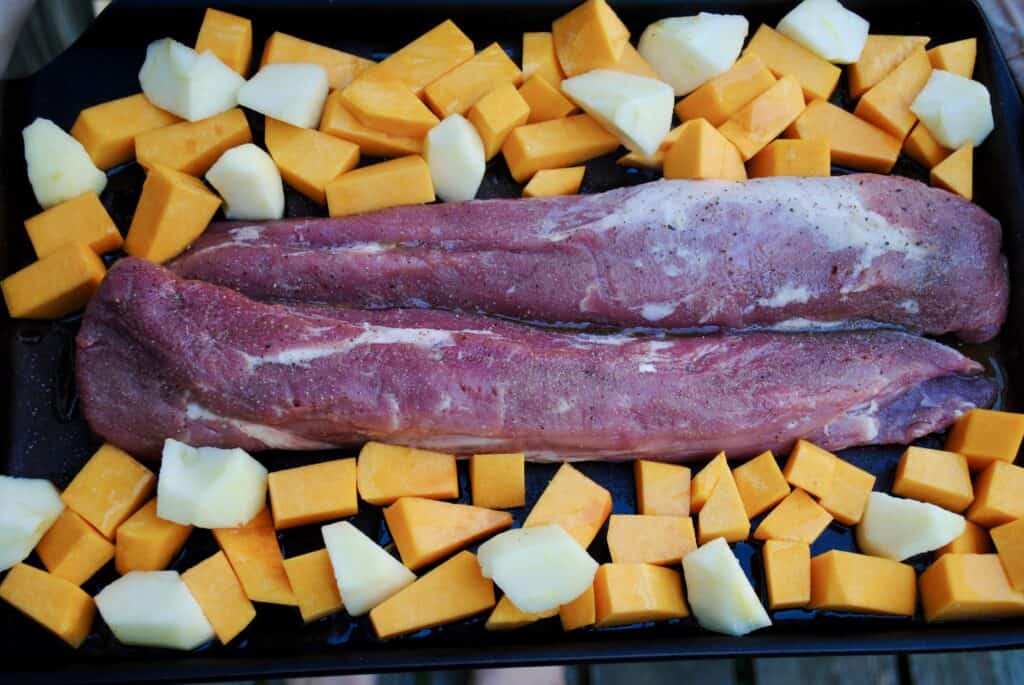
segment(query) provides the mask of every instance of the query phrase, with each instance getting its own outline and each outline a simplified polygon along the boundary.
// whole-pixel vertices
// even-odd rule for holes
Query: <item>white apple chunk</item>
[[[673,88],[659,80],[611,70],[593,70],[584,74],[563,80],[561,86],[564,93],[585,111],[596,119],[634,153],[650,156],[654,154],[670,130],[674,103]]]
[[[740,15],[725,15],[702,12],[694,16],[666,18],[648,25],[638,42],[638,50],[642,56],[658,74],[661,79],[671,85],[676,96],[686,95],[707,81],[727,71],[738,58],[749,29],[748,19]]]
[[[81,143],[48,119],[38,118],[22,130],[28,177],[36,199],[45,210],[89,191],[99,194],[106,188],[107,180],[105,173],[96,167]]]
[[[963,533],[966,525],[964,517],[932,504],[915,500],[895,497],[879,492],[872,492],[869,497],[861,520],[856,529],[857,546],[863,553],[898,561],[942,547]]]
[[[858,61],[866,43],[869,30],[869,22],[846,8],[837,0],[804,0],[781,20],[777,27],[778,31],[827,61],[839,64],[852,64]]]
[[[460,114],[452,114],[431,129],[426,136],[423,150],[436,194],[444,201],[451,202],[470,200],[474,198],[485,173],[486,162],[483,144],[474,126]]]
[[[144,63],[139,73],[139,79],[144,95],[156,106],[190,121],[198,121],[232,109],[238,104],[238,91],[245,81],[242,77],[218,59],[212,51],[198,52],[168,37],[149,44]]]
[[[27,558],[42,537],[63,511],[64,505],[57,490],[49,480],[34,478],[22,478],[0,475],[0,572],[8,569]]]
[[[299,127],[314,128],[318,126],[329,88],[327,73],[322,65],[308,63],[272,63],[263,67],[241,87],[238,93],[239,104],[260,113]]]
[[[336,582],[347,611],[352,616],[362,615],[416,580],[416,576],[400,562],[349,522],[341,521],[321,527],[321,531],[331,562]]]
[[[771,625],[771,621],[735,556],[724,538],[715,538],[684,557],[682,561],[690,607],[697,622],[706,629],[734,636],[740,636]]]
[[[259,147],[250,142],[225,151],[204,176],[225,200],[225,216],[229,219],[252,220],[265,220],[282,218],[284,211],[284,189],[279,170],[271,157]]]
[[[117,639],[125,645],[160,647],[190,651],[214,638],[214,631],[198,603],[176,571],[132,571],[111,583],[95,596],[95,601],[99,612]]]
[[[911,105],[911,110],[940,144],[948,149],[958,149],[969,141],[975,146],[980,145],[993,130],[994,124],[990,93],[983,84],[954,73],[936,69],[932,71],[929,80]]]
[[[243,526],[265,507],[267,486],[267,470],[242,449],[195,448],[172,439],[167,439],[164,444],[157,488],[157,514],[159,518],[182,524],[205,528],[226,528]]]
[[[528,613],[539,613],[555,609],[576,599],[592,585],[599,565],[574,538],[559,525],[546,525],[505,531],[480,545],[477,556],[484,577],[491,578],[517,608]]]

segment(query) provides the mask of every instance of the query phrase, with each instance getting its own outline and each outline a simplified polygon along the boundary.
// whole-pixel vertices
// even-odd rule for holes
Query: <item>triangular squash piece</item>
[[[930,41],[930,37],[920,36],[890,35],[873,34],[868,36],[859,60],[850,66],[848,74],[851,96],[857,98],[880,81],[900,64],[918,47],[923,47]]]
[[[927,52],[933,68],[951,72],[969,79],[972,78],[977,54],[977,38],[970,38],[938,46]]]
[[[430,564],[475,541],[511,526],[513,521],[511,513],[467,505],[451,503],[415,497],[402,497],[384,511],[384,516],[403,562],[409,568],[414,570]]]
[[[720,477],[725,473],[729,473],[728,463],[724,451],[720,453],[693,477],[690,490],[690,508],[691,514],[699,512],[711,494]]]
[[[973,141],[968,142],[930,170],[930,181],[932,185],[960,195],[970,201],[973,197]]]
[[[743,501],[731,472],[727,470],[719,479],[707,501],[702,508],[698,516],[699,540],[701,545],[718,537],[724,537],[728,543],[745,540],[749,536],[750,524]]]
[[[484,628],[490,631],[509,630],[524,627],[545,618],[549,618],[559,613],[559,608],[539,613],[526,613],[516,607],[507,596],[503,596],[488,618]]]
[[[565,463],[558,470],[533,507],[523,525],[527,527],[554,524],[562,526],[585,550],[596,536],[611,512],[612,500],[610,492],[583,474],[569,463]]]

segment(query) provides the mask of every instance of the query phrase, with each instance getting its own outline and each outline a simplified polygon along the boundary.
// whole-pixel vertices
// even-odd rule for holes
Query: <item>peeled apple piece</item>
[[[623,144],[633,152],[647,156],[654,155],[671,128],[674,100],[672,87],[659,80],[611,70],[594,70],[584,74],[563,80],[560,87],[574,102],[620,139]]]
[[[559,525],[546,525],[510,530],[502,533],[481,544],[477,554],[483,576],[492,579],[518,609],[527,613],[538,613],[553,610],[576,599],[592,585],[599,565],[574,538]]]
[[[676,96],[686,95],[707,81],[727,71],[738,58],[749,29],[748,19],[740,15],[724,15],[703,12],[695,16],[666,18],[649,25],[642,34],[638,46],[640,54],[658,74],[661,79],[671,85]]]
[[[966,527],[965,517],[932,504],[915,500],[895,497],[879,492],[872,492],[869,497],[861,520],[856,529],[857,545],[862,553],[898,561],[942,547],[961,535]]]
[[[190,121],[198,121],[232,109],[238,104],[238,91],[245,81],[240,75],[220,61],[212,51],[198,52],[168,37],[149,44],[144,63],[139,74],[139,80],[144,94],[155,105]]]
[[[428,132],[424,144],[424,157],[428,165],[435,192],[443,201],[450,202],[470,200],[474,198],[485,174],[486,160],[483,144],[474,126],[460,114],[451,114]]]
[[[125,645],[160,647],[184,650],[191,650],[211,640],[214,636],[214,631],[198,603],[176,571],[131,571],[107,586],[94,598],[99,612],[118,640]]]
[[[303,128],[316,128],[319,124],[329,87],[327,72],[322,65],[308,63],[272,63],[263,67],[238,90],[238,102],[243,106],[278,120]]]
[[[0,572],[4,571],[27,558],[42,537],[63,511],[64,505],[57,490],[51,482],[44,479],[22,478],[0,475]]]
[[[225,151],[204,176],[214,187],[225,201],[224,215],[229,219],[254,220],[281,219],[284,212],[284,189],[279,170],[271,157],[255,144],[247,143]]]
[[[202,528],[226,528],[243,526],[266,506],[267,470],[242,449],[196,448],[172,439],[167,439],[164,444],[157,488],[157,514],[159,518],[185,525],[192,525]]]
[[[981,144],[993,130],[994,124],[990,94],[987,88],[978,82],[950,72],[936,69],[932,71],[929,80],[909,108],[938,142],[949,149],[958,149],[971,140],[975,146]]]
[[[352,616],[363,615],[385,600],[416,580],[416,575],[348,521],[342,521],[321,527],[321,531],[331,562],[336,582],[348,613]]]
[[[858,61],[866,43],[869,30],[869,22],[846,8],[836,0],[804,0],[781,20],[777,27],[778,31],[827,61],[839,64],[852,64]]]
[[[22,131],[29,180],[37,201],[45,210],[89,191],[99,194],[106,188],[107,180],[105,173],[96,167],[80,142],[48,119],[37,118]]]
[[[741,636],[761,628],[771,626],[771,621],[768,615],[735,556],[724,538],[716,538],[683,557],[682,562],[690,608],[699,625],[709,630],[734,636]]]

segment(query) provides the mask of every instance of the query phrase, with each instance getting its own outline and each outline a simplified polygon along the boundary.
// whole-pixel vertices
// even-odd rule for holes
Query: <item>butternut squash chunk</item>
[[[265,508],[244,527],[213,529],[213,535],[237,575],[248,598],[253,601],[294,606],[298,604],[284,568],[283,558],[268,508]]]
[[[851,97],[858,98],[879,82],[908,58],[915,49],[922,48],[930,41],[930,37],[918,36],[870,34],[867,39],[858,61],[849,67],[848,76]]]
[[[893,494],[908,498],[932,503],[955,512],[962,512],[973,500],[974,495],[966,458],[957,453],[911,446],[906,449],[900,460],[892,489]]]
[[[350,458],[323,462],[271,472],[268,477],[268,489],[275,527],[281,529],[327,521],[353,515],[358,512],[357,491],[357,467],[355,459]]]
[[[1024,489],[1024,468],[1002,461],[993,461],[976,478],[974,484],[975,500],[967,510],[966,517],[981,526],[990,528],[1024,517],[1024,498],[1020,497]]]
[[[326,549],[321,549],[284,560],[284,568],[296,597],[303,622],[308,623],[338,612],[343,608],[343,602],[338,589],[329,555]]]
[[[824,60],[794,41],[763,23],[749,42],[743,54],[756,54],[777,78],[781,78],[787,75],[793,75],[799,80],[805,99],[809,102],[815,99],[826,101],[830,98],[838,82],[841,72],[838,67]]]
[[[463,547],[511,526],[513,522],[512,515],[506,512],[415,497],[401,497],[384,510],[384,517],[404,564],[414,571],[442,558]]]
[[[838,521],[846,525],[855,525],[861,520],[867,500],[871,493],[876,479],[875,476],[836,457],[832,481],[825,494],[820,497],[819,504]]]
[[[1024,590],[1024,519],[1017,520],[992,528],[990,532],[991,538],[1012,588],[1018,591]]]
[[[972,141],[968,141],[966,144],[945,158],[930,170],[930,184],[959,195],[969,201],[973,199],[973,154],[974,146]]]
[[[346,106],[363,125],[395,136],[406,137],[421,137],[439,123],[439,119],[410,91],[404,82],[397,80],[373,80],[357,79],[342,91],[342,98]]]
[[[467,117],[478,133],[484,146],[486,160],[490,160],[498,153],[511,130],[528,122],[532,108],[512,83],[506,83],[497,87],[481,98],[470,108]]]
[[[364,126],[348,109],[344,102],[340,91],[333,91],[328,95],[321,118],[320,131],[324,133],[358,145],[361,154],[370,156],[391,157],[421,153],[423,146],[423,139],[418,137],[396,136]]]
[[[268,151],[280,172],[283,180],[302,194],[321,205],[326,204],[326,185],[341,174],[356,167],[360,158],[360,150],[357,144],[315,130],[298,127],[270,117],[265,117],[264,141]]]
[[[0,281],[0,288],[11,318],[48,319],[58,318],[84,307],[98,287],[106,272],[104,263],[91,248],[81,243],[76,242],[67,244],[46,256]]]
[[[732,474],[743,502],[748,519],[759,515],[781,501],[790,493],[790,489],[771,451],[766,451],[734,469]]]
[[[454,499],[458,497],[459,491],[455,460],[453,455],[394,445],[387,445],[372,441],[366,443],[360,452],[357,469],[358,494],[367,502],[377,505],[387,505],[404,496],[411,496],[436,499]]]
[[[78,648],[90,632],[95,613],[94,599],[76,585],[64,579],[19,562],[10,569],[0,585],[0,598],[7,602],[73,647]]]
[[[917,117],[910,110],[910,106],[928,81],[933,70],[923,47],[918,47],[898,66],[862,96],[855,110],[855,114],[902,141],[917,121]]]
[[[436,199],[428,165],[420,155],[409,155],[404,157],[355,169],[343,174],[326,185],[325,192],[330,216],[344,216],[380,210],[389,207],[429,203]]]
[[[688,516],[690,512],[691,469],[685,466],[648,460],[636,460],[634,464],[634,475],[636,490],[637,510],[640,515],[657,515]]]
[[[559,608],[559,616],[563,631],[569,631],[593,625],[596,621],[596,615],[595,598],[593,585],[573,601]]]
[[[523,126],[513,129],[501,150],[514,179],[521,183],[529,179],[538,170],[572,166],[613,151],[619,147],[618,139],[602,127],[590,115],[581,114]]]
[[[992,542],[988,530],[971,521],[966,521],[964,532],[949,543],[938,549],[934,553],[936,558],[944,554],[982,554],[994,551]]]
[[[916,605],[916,574],[912,566],[887,559],[837,550],[832,550],[811,559],[811,595],[810,608],[817,609],[912,616]]]
[[[644,563],[658,565],[677,565],[687,553],[697,548],[696,538],[692,519],[688,516],[614,515],[610,517],[607,538],[610,555],[613,563]]]
[[[557,524],[561,526],[585,549],[589,546],[610,514],[612,506],[612,500],[610,492],[587,477],[569,463],[563,463],[538,499],[524,522],[523,527]]]
[[[962,454],[967,458],[970,471],[975,472],[982,470],[994,461],[1014,462],[1024,439],[1024,414],[982,409],[973,409],[958,419],[950,431],[945,446],[947,450]]]
[[[181,122],[179,117],[152,104],[142,93],[94,105],[81,111],[75,121],[70,134],[81,143],[97,167],[106,170],[135,158],[135,137],[139,134]]]
[[[440,24],[403,47],[379,63],[368,68],[359,77],[372,80],[400,80],[406,83],[416,95],[420,95],[426,86],[473,57],[474,49],[471,39],[462,32],[452,20],[446,20]]]
[[[811,544],[817,539],[832,520],[831,515],[802,490],[798,489],[792,492],[775,507],[763,520],[754,533],[755,539],[768,540],[785,540]]]
[[[185,571],[181,577],[196,600],[213,629],[222,644],[227,644],[245,629],[255,617],[256,611],[223,551],[218,552]]]
[[[149,498],[156,486],[156,478],[152,472],[125,452],[109,444],[104,444],[89,460],[62,493],[61,498],[67,506],[91,524],[108,539],[112,539],[117,528]]]
[[[881,173],[889,173],[897,160],[901,147],[901,141],[875,126],[828,102],[816,100],[809,103],[804,111],[787,130],[786,136],[790,138],[827,140],[829,146],[832,164],[841,165],[860,170]]]
[[[54,575],[80,585],[90,578],[101,568],[114,557],[114,545],[76,513],[69,509],[65,509],[39,542],[36,551],[47,570]]]
[[[823,497],[831,487],[835,470],[836,455],[824,450],[805,440],[798,440],[791,452],[782,473],[791,486],[799,488],[816,497]]]
[[[576,166],[559,169],[544,169],[538,171],[524,188],[521,196],[529,198],[577,194],[582,183],[586,166]]]
[[[595,69],[610,68],[619,63],[630,36],[629,31],[605,0],[587,0],[582,4],[555,20],[552,25],[552,34],[559,63],[565,76],[570,77]]]
[[[115,564],[118,573],[123,575],[131,571],[156,571],[166,569],[185,543],[192,530],[192,526],[180,524],[157,517],[157,501],[155,497],[118,527],[116,535]]]
[[[697,514],[706,502],[721,476],[729,472],[728,462],[724,452],[720,452],[694,476],[691,485],[691,500],[690,513]]]
[[[209,118],[194,122],[187,121],[142,132],[135,136],[135,147],[136,157],[140,165],[149,170],[159,164],[181,172],[195,176],[204,175],[225,150],[253,141],[246,117],[241,109],[236,108]]]
[[[493,509],[504,509],[524,506],[525,502],[525,457],[523,453],[511,453],[509,454],[474,454],[470,460],[470,482],[473,504],[478,507],[485,507]]]
[[[925,619],[929,622],[1014,616],[1024,615],[1024,592],[1012,589],[997,554],[945,554],[938,558],[920,577],[920,592]]]
[[[703,119],[693,119],[682,124],[678,139],[664,153],[663,171],[665,179],[710,179],[743,180],[747,178],[742,156],[734,144]]]
[[[772,176],[824,177],[831,175],[830,149],[826,140],[797,140],[776,140],[770,143],[753,157],[746,166],[749,178]]]
[[[950,155],[952,151],[940,145],[922,123],[918,122],[907,137],[903,144],[903,149],[910,157],[929,170]]]
[[[675,110],[681,121],[700,118],[706,119],[712,126],[718,127],[750,102],[770,88],[777,81],[772,73],[757,54],[750,53],[742,56],[729,70],[705,83],[676,104]]]
[[[506,54],[498,43],[493,43],[472,58],[456,67],[425,87],[423,92],[425,100],[440,119],[456,113],[464,114],[482,97],[499,85],[509,83],[518,86],[522,80],[522,74],[518,67]]]
[[[274,63],[309,63],[318,64],[326,69],[328,77],[328,84],[332,90],[341,90],[375,64],[372,60],[367,59],[322,45],[304,40],[281,32],[274,32],[266,41],[261,58],[260,67]]]
[[[512,630],[530,625],[540,620],[554,616],[560,613],[558,609],[535,613],[523,612],[512,603],[507,596],[503,596],[498,602],[485,624],[485,630],[492,631]]]
[[[84,244],[98,254],[118,249],[123,245],[123,240],[117,227],[94,192],[86,192],[79,196],[61,203],[25,220],[25,227],[37,257],[42,259],[68,244],[76,242]]]
[[[564,77],[556,55],[553,38],[551,32],[524,32],[522,43],[522,77],[525,81],[534,75],[541,77],[551,85],[557,88]]]
[[[529,109],[527,123],[535,123],[557,119],[564,118],[579,110],[576,104],[570,100],[555,86],[549,83],[545,78],[536,75],[527,79],[525,83],[517,91],[527,104]]]
[[[207,8],[195,45],[196,52],[212,51],[223,63],[244,77],[248,71],[252,56],[252,22],[248,19],[212,8]]]
[[[776,610],[805,607],[809,604],[811,595],[810,560],[809,543],[786,540],[768,539],[763,548],[763,558],[769,598],[769,609]]]
[[[722,537],[728,542],[744,541],[749,535],[750,525],[743,500],[741,497],[732,473],[726,468],[715,484],[710,495],[698,513],[698,540],[701,545],[718,537]]]
[[[928,56],[934,68],[954,73],[969,79],[973,78],[973,73],[976,60],[977,48],[977,38],[971,38],[940,45],[928,51]]]
[[[734,114],[719,127],[719,131],[738,148],[743,160],[747,161],[784,131],[798,117],[805,107],[802,93],[797,78],[791,75],[782,78]]]
[[[598,570],[593,584],[594,589],[597,627],[605,627],[686,617],[689,613],[683,592],[681,577],[679,571],[655,565],[636,563],[612,563],[602,565]]]

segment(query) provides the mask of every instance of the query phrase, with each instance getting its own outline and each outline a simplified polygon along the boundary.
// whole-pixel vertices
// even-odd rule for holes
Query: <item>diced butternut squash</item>
[[[645,563],[659,565],[677,565],[687,553],[697,548],[693,521],[688,515],[680,516],[628,515],[612,515],[609,520],[609,526],[607,536],[609,551],[613,563]]]
[[[80,515],[108,539],[112,539],[117,528],[149,498],[156,485],[156,478],[152,472],[125,452],[109,444],[104,444],[86,463],[63,492],[61,498],[68,507]]]
[[[363,125],[395,136],[422,137],[432,128],[439,123],[439,119],[410,91],[404,82],[396,80],[371,80],[357,79],[342,91],[342,98],[346,106]]]
[[[535,613],[523,612],[515,606],[507,596],[503,596],[499,601],[485,623],[485,629],[491,631],[511,630],[527,626],[543,619],[553,617],[559,613],[558,609]]]
[[[855,110],[855,114],[902,141],[917,121],[917,117],[910,111],[910,106],[930,77],[932,68],[923,47],[918,47],[898,66],[862,96]]]
[[[647,78],[660,79],[658,74],[631,43],[627,42],[623,49],[622,55],[618,63],[607,69],[631,74]]]
[[[340,91],[333,91],[328,96],[321,119],[320,132],[354,143],[359,146],[361,154],[371,156],[390,157],[421,153],[424,139],[415,137],[395,136],[364,126],[346,107]]]
[[[317,463],[299,467],[271,472],[268,477],[268,490],[275,528],[282,529],[331,520],[353,515],[358,511],[356,459],[348,458]]]
[[[771,451],[766,451],[733,470],[733,475],[748,518],[752,518],[766,511],[784,499],[791,491]]]
[[[646,460],[636,460],[634,464],[634,475],[636,490],[637,510],[639,514],[648,515],[688,516],[690,512],[690,495],[691,469],[682,465]]]
[[[678,140],[684,125],[682,124],[671,129],[657,150],[654,155],[649,156],[631,151],[616,160],[616,163],[622,166],[660,170],[662,169],[663,165],[665,151]]]
[[[517,86],[522,82],[522,74],[517,65],[511,60],[498,43],[493,43],[469,60],[461,64],[428,85],[423,92],[425,101],[439,117],[444,118],[452,114],[465,114],[479,99],[498,86],[507,83]]]
[[[613,151],[619,147],[618,139],[602,127],[597,121],[586,113],[518,127],[511,132],[501,150],[514,179],[521,183],[529,179],[538,170],[564,167],[578,164]]]
[[[297,38],[280,32],[275,32],[267,40],[264,46],[260,66],[273,63],[310,63],[322,65],[327,72],[330,89],[340,90],[349,85],[353,80],[375,64],[373,61],[351,54]]]
[[[743,55],[757,55],[778,79],[788,75],[793,75],[798,79],[807,102],[817,99],[827,101],[834,91],[842,71],[838,67],[824,60],[794,41],[766,25],[762,24],[749,42]]]
[[[717,480],[710,495],[698,513],[698,527],[699,541],[701,545],[718,537],[723,537],[728,542],[744,541],[749,535],[750,525],[743,500],[740,495],[733,473],[726,469]]]
[[[768,539],[763,548],[763,559],[768,591],[770,609],[777,610],[805,607],[809,604],[811,596],[810,561],[810,548],[808,543],[788,540]]]
[[[474,56],[473,42],[450,20],[446,20],[394,53],[384,60],[366,70],[360,77],[375,80],[392,80],[397,79],[405,82],[416,95],[420,95],[426,86]]]
[[[798,440],[791,452],[782,473],[792,487],[799,488],[816,497],[823,497],[831,487],[835,470],[835,455],[805,440]]]
[[[805,106],[799,82],[795,76],[790,75],[782,78],[739,110],[720,126],[719,130],[739,151],[744,161],[748,160],[784,131],[800,114]]]
[[[226,150],[253,141],[246,117],[241,109],[237,108],[196,122],[183,122],[139,133],[135,138],[135,150],[138,163],[148,170],[160,165],[195,176],[203,175]]]
[[[912,446],[907,448],[900,460],[892,489],[893,494],[908,498],[932,503],[955,512],[962,512],[972,501],[974,496],[966,459],[961,454]]]
[[[811,559],[811,595],[810,608],[818,609],[911,616],[914,612],[916,603],[916,575],[913,566],[887,559],[837,550],[831,550]]]
[[[786,136],[790,138],[827,140],[829,146],[832,164],[842,165],[855,169],[880,173],[889,173],[897,160],[901,147],[901,141],[875,126],[828,102],[816,100],[809,103],[804,111],[787,130]]]
[[[265,508],[243,527],[213,529],[213,535],[233,568],[248,598],[253,601],[293,606],[298,604],[284,568],[283,559],[268,508]]]
[[[965,514],[969,520],[987,528],[991,528],[1024,517],[1024,468],[1002,461],[994,461],[976,477],[974,484],[975,499]]]
[[[12,318],[47,319],[58,318],[84,307],[100,284],[106,272],[103,262],[89,246],[76,242],[67,244],[46,256],[0,281],[0,287],[9,313]]]
[[[858,61],[849,67],[848,76],[851,97],[858,98],[879,82],[906,60],[917,49],[923,49],[931,38],[921,36],[870,34],[867,39]]]
[[[709,179],[746,180],[746,171],[740,153],[734,145],[704,119],[693,119],[682,124],[678,139],[664,153],[663,171],[665,179]]]
[[[90,578],[102,567],[114,557],[114,545],[76,513],[69,509],[65,509],[39,542],[36,551],[47,570],[54,575],[80,585]]]
[[[530,115],[530,106],[513,84],[509,82],[498,86],[482,97],[470,108],[467,117],[475,128],[484,146],[485,157],[488,161],[499,152],[508,135],[513,129],[526,123]]]
[[[597,626],[605,627],[653,621],[659,621],[685,617],[690,614],[684,597],[680,573],[675,570],[655,565],[638,563],[612,563],[601,565],[596,573],[593,586],[594,590]]]
[[[591,585],[586,591],[573,601],[559,608],[559,616],[563,631],[569,631],[593,625],[596,621],[596,611],[594,589]]]
[[[918,122],[907,137],[903,144],[903,149],[910,157],[929,170],[950,155],[952,151],[940,145],[922,123]]]
[[[527,80],[517,91],[527,104],[529,109],[528,123],[535,123],[564,118],[577,111],[577,106],[557,89],[544,78],[538,75],[534,75]]]
[[[513,522],[511,514],[502,511],[415,497],[401,497],[384,510],[384,518],[404,564],[414,571],[447,556],[459,549],[511,526]]]
[[[296,596],[300,613],[306,624],[340,611],[343,607],[343,602],[338,589],[329,555],[326,549],[321,549],[284,560],[284,567],[291,586]]]
[[[76,585],[64,579],[25,564],[20,563],[12,567],[0,584],[0,598],[7,602],[57,636],[74,648],[79,647],[90,631],[95,614],[95,605],[93,598]]]
[[[577,194],[582,183],[586,166],[576,166],[558,169],[542,169],[535,174],[524,188],[522,196],[528,198],[545,197]]]
[[[982,470],[996,460],[1013,463],[1016,459],[1021,443],[1024,438],[1024,414],[982,409],[973,409],[958,419],[948,434],[945,446],[947,450],[963,454],[967,459],[969,468],[973,473]]]
[[[79,196],[61,203],[24,221],[25,227],[38,259],[44,258],[71,242],[83,243],[99,255],[122,247],[123,240],[117,227],[94,192],[86,192]]]
[[[154,498],[132,515],[117,528],[116,537],[115,565],[118,572],[123,575],[131,571],[154,571],[165,570],[184,545],[192,530],[192,526],[180,524],[157,517],[157,500]]]
[[[980,554],[993,552],[993,545],[988,530],[971,521],[966,521],[964,532],[949,543],[935,551],[936,558],[944,554]]]
[[[246,77],[252,56],[252,24],[249,19],[207,7],[195,45],[195,50],[200,53],[210,49],[222,62],[241,75]]]
[[[267,149],[278,168],[284,181],[307,197],[321,205],[326,203],[326,185],[341,174],[355,168],[360,158],[359,146],[354,143],[314,130],[294,126],[266,116],[264,139]]]
[[[475,506],[496,509],[514,508],[523,506],[526,500],[525,489],[525,458],[523,453],[508,453],[506,454],[480,454],[472,455],[469,468],[472,500]]]
[[[836,458],[832,481],[825,494],[819,498],[819,504],[838,521],[846,525],[854,525],[859,522],[875,482],[875,476],[841,459]]]
[[[935,47],[927,52],[933,68],[951,72],[969,79],[973,78],[973,74],[977,52],[977,38],[970,38]]]
[[[453,455],[394,445],[388,445],[372,441],[365,444],[359,454],[357,473],[358,490],[361,497],[373,505],[386,505],[406,496],[436,499],[456,499],[459,494],[458,480],[455,459]]]
[[[534,505],[522,527],[556,524],[561,526],[584,548],[588,547],[610,515],[612,504],[612,498],[610,492],[586,476],[569,463],[564,463],[558,470]]]
[[[938,558],[920,577],[920,590],[925,619],[929,622],[1014,616],[1024,615],[1024,592],[1012,589],[997,554],[945,554]]]
[[[747,165],[747,173],[750,178],[774,176],[826,177],[831,174],[830,149],[826,140],[784,140],[780,139],[770,143],[750,160]]]
[[[812,544],[832,521],[832,516],[804,491],[796,489],[778,504],[764,519],[753,534],[756,539],[767,540],[783,540],[801,542]]]
[[[551,32],[524,32],[522,46],[522,78],[527,81],[531,76],[536,75],[544,79],[552,86],[557,87],[565,77],[556,55],[553,38]]]
[[[775,84],[776,79],[758,55],[750,53],[741,57],[730,69],[702,85],[677,103],[675,110],[681,121],[701,118],[706,119],[712,126],[719,127],[734,114]]]
[[[594,69],[611,68],[619,62],[630,36],[629,31],[605,0],[587,0],[552,23],[552,33],[556,54],[563,73],[568,78]]]
[[[695,514],[699,512],[710,496],[715,486],[722,475],[730,472],[725,452],[720,452],[693,477],[690,489],[690,513]]]
[[[221,205],[221,199],[197,178],[162,165],[150,168],[124,244],[125,253],[158,263],[165,262],[176,256],[204,231]]]
[[[182,573],[182,579],[199,605],[221,643],[227,644],[245,629],[256,615],[255,608],[249,599],[223,551],[218,552]]]
[[[421,155],[409,155],[404,157],[359,168],[343,174],[329,183],[325,189],[330,216],[344,216],[374,211],[390,207],[428,203],[436,200],[429,168]]]
[[[491,580],[483,576],[476,556],[467,551],[463,551],[421,577],[371,610],[370,620],[379,638],[386,639],[423,629],[461,620],[495,607],[494,587]]]
[[[155,106],[142,93],[94,105],[79,112],[70,134],[81,143],[97,167],[104,170],[132,160],[135,156],[135,135],[181,122],[180,118]]]
[[[933,167],[930,171],[930,184],[961,196],[969,201],[973,199],[973,142],[969,141],[967,143]]]
[[[1017,520],[992,528],[990,532],[991,538],[1012,588],[1019,591],[1024,590],[1024,519]]]

